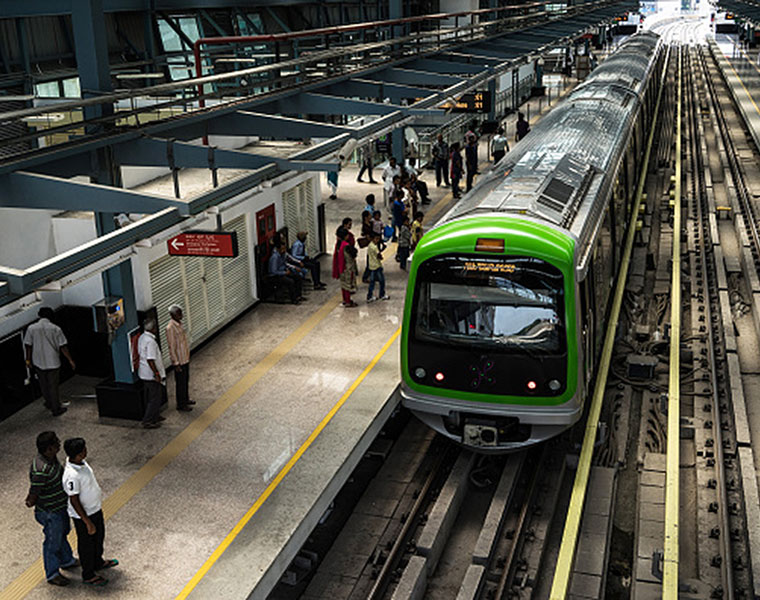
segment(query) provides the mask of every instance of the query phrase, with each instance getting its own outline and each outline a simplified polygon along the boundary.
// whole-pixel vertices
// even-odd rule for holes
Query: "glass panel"
[[[43,83],[35,84],[35,96],[45,98],[56,98],[60,97],[60,90],[58,81],[52,81]]]
[[[81,92],[79,78],[75,76],[75,78],[66,79],[62,81],[64,94],[66,98],[81,98]]]
[[[415,335],[420,340],[449,342],[505,351],[534,352],[545,354],[559,354],[565,351],[563,276],[557,268],[539,259],[520,257],[490,258],[451,255],[425,261],[418,273],[418,293]]]

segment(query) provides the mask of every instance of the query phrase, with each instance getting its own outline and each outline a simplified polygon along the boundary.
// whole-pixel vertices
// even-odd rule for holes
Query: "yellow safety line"
[[[140,491],[165,467],[196,439],[252,386],[294,348],[322,321],[330,314],[340,301],[340,295],[335,295],[330,299],[231,387],[161,450],[102,503],[106,520],[112,516]],[[45,579],[42,560],[38,559],[0,593],[0,600],[20,600]]]
[[[360,375],[326,415],[306,440],[274,478],[253,505],[239,521],[175,599],[180,600],[187,598],[192,591],[251,519],[305,452],[374,367],[398,337],[401,330],[400,326],[387,341]]]
[[[680,248],[681,212],[682,138],[681,134],[682,118],[682,52],[679,53],[676,124],[675,198],[673,232],[671,303],[670,363],[669,370],[666,474],[665,505],[664,555],[662,590],[664,600],[678,600],[679,559],[679,472],[680,458],[679,454],[680,434],[680,348],[681,316],[681,252]]]
[[[636,224],[642,199],[658,116],[667,68],[668,60],[666,56],[647,146],[636,191],[635,201],[628,229],[626,241],[608,325],[605,335],[604,343],[587,422],[585,428],[584,438],[573,486],[550,596],[551,600],[563,600],[568,593],[580,524],[590,470],[598,423],[604,397],[606,384],[625,287],[636,229]]]

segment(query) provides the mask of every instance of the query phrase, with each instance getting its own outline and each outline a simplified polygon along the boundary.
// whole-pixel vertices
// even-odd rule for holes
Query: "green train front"
[[[483,451],[507,451],[548,439],[578,421],[583,407],[578,394],[578,348],[574,285],[574,241],[565,232],[535,221],[496,214],[460,218],[429,231],[415,251],[407,293],[402,334],[402,403],[432,428],[454,440]]]

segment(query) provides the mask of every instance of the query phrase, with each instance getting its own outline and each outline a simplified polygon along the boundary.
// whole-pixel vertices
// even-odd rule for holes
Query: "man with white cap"
[[[183,312],[181,306],[174,304],[169,307],[170,321],[166,327],[166,336],[171,360],[174,367],[177,411],[191,411],[195,402],[189,399],[189,345],[186,333],[182,325]]]

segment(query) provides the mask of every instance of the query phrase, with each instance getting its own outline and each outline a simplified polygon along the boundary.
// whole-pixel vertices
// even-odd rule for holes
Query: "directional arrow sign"
[[[189,231],[172,238],[167,242],[169,254],[177,256],[201,256],[233,258],[238,256],[237,232],[201,231]]]

